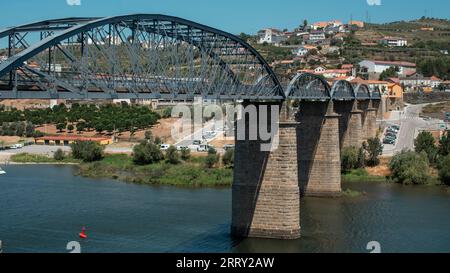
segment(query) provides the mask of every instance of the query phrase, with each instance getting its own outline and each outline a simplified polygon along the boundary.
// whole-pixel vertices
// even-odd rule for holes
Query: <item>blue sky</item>
[[[81,0],[81,6],[71,6],[67,4],[67,0],[0,0],[0,6],[2,6],[2,15],[0,19],[0,28],[39,20],[75,16],[105,16],[136,13],[158,13],[182,17],[218,28],[236,34],[241,32],[254,33],[261,28],[268,27],[287,28],[291,29],[297,26],[306,18],[310,22],[322,20],[337,19],[347,22],[352,15],[355,20],[365,20],[367,11],[370,15],[372,22],[386,22],[419,18],[424,15],[442,18],[450,19],[450,1],[446,0],[343,0],[207,0]],[[368,1],[377,2],[381,1],[381,5],[369,5]]]

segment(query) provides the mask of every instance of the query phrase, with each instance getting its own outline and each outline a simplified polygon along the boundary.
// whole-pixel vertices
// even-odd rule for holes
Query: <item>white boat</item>
[[[0,167],[0,175],[5,174],[7,173],[2,169]]]

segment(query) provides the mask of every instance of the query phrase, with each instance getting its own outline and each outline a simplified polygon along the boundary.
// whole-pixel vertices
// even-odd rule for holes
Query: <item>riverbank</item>
[[[63,160],[57,160],[49,156],[22,153],[13,155],[10,158],[9,164],[14,164],[32,165],[36,164],[57,165],[76,165],[76,175],[89,178],[109,178],[130,183],[154,185],[164,185],[194,187],[228,187],[232,185],[233,173],[232,169],[221,167],[209,168],[205,167],[205,157],[192,157],[188,160],[175,164],[171,164],[164,161],[152,164],[144,165],[138,165],[134,163],[131,156],[124,154],[107,154],[102,160],[90,163],[82,162],[67,155]]]
[[[91,163],[82,163],[77,166],[76,174],[84,177],[95,178],[110,178],[130,183],[154,185],[164,185],[194,187],[218,187],[231,186],[233,177],[233,173],[232,169],[219,167],[213,168],[205,168],[205,158],[201,157],[193,157],[190,159],[174,165],[163,161],[157,163],[146,165],[136,165],[130,156],[121,154],[107,155],[103,160]]]
[[[7,164],[80,164],[82,160],[78,160],[68,156],[61,160],[57,160],[51,157],[49,157],[45,155],[34,154],[24,153],[20,153],[18,154],[14,154],[9,157],[9,163]]]
[[[371,175],[367,170],[363,169],[357,169],[359,170],[354,170],[350,172],[343,174],[342,175],[342,182],[346,182],[353,183],[361,182],[380,183],[387,183],[388,179],[384,176],[380,175]]]

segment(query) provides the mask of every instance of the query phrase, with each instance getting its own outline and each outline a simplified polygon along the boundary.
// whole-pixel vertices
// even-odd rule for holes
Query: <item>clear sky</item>
[[[106,16],[137,13],[158,13],[181,17],[237,34],[241,32],[254,33],[258,30],[265,27],[287,28],[291,29],[297,26],[306,18],[310,22],[333,19],[337,19],[348,22],[352,15],[354,20],[365,20],[368,13],[372,22],[385,22],[414,19],[424,16],[435,17],[450,19],[450,1],[446,0],[309,0],[171,0],[17,0],[0,0],[1,13],[0,22],[0,28],[46,19],[77,16]],[[81,5],[69,5],[68,2],[75,3],[81,1]]]

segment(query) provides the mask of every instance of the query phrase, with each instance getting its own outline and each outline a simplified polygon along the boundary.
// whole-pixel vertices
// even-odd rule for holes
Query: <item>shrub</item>
[[[145,165],[153,163],[158,162],[163,159],[163,155],[159,148],[156,144],[144,142],[135,146],[133,149],[133,161],[137,164],[141,165]]]
[[[357,169],[358,161],[358,150],[354,147],[347,147],[349,148],[344,148],[341,155],[341,168],[343,173],[348,172],[354,169]]]
[[[414,141],[415,147],[416,154],[417,153],[425,152],[428,156],[429,161],[433,163],[435,162],[437,154],[437,148],[435,144],[435,140],[433,136],[430,132],[426,132],[424,131],[423,133],[422,131]]]
[[[77,141],[72,144],[71,145],[72,150],[72,154],[75,159],[79,159],[84,161],[87,162],[91,162],[101,160],[103,157],[103,147],[99,144],[95,142],[89,141]]]
[[[55,160],[60,161],[64,160],[65,158],[65,154],[63,150],[62,149],[58,149],[54,154],[53,156]]]
[[[181,156],[182,160],[186,161],[190,159],[191,155],[191,150],[188,148],[182,148],[181,152]]]
[[[383,152],[383,146],[379,138],[372,138],[367,141],[367,145],[365,145],[365,150],[366,150],[368,154],[367,165],[372,167],[375,166],[379,165],[380,162],[379,157]]]
[[[166,151],[166,158],[168,162],[172,164],[176,164],[180,163],[180,157],[179,153],[176,148],[176,147],[172,145],[172,146],[168,147],[170,148]]]
[[[233,166],[234,162],[234,149],[227,149],[225,153],[222,158],[224,165],[229,166]]]
[[[444,184],[448,186],[450,186],[450,156],[447,156],[443,158],[439,165],[439,175],[440,181]]]
[[[152,142],[153,140],[153,135],[151,130],[147,130],[146,132],[145,130],[145,140],[148,142]]]
[[[450,138],[448,130],[442,137],[439,142],[439,155],[444,156],[446,156],[450,154]]]
[[[411,151],[402,151],[402,152],[394,156],[391,161],[389,165],[391,172],[392,172],[391,177],[395,182],[407,185],[410,184],[427,184],[429,177],[429,163],[427,154],[423,152],[419,154]]]
[[[67,126],[67,128],[69,132],[73,132],[74,128],[75,129],[74,125],[70,124]]]
[[[341,168],[343,173],[347,173],[353,170],[364,168],[365,166],[366,155],[364,147],[360,147],[362,148],[358,149],[355,147],[347,147],[342,150],[341,159]]]
[[[213,168],[218,161],[219,157],[218,159],[217,151],[213,148],[211,146],[208,151],[208,155],[205,160],[205,164],[207,168]]]

